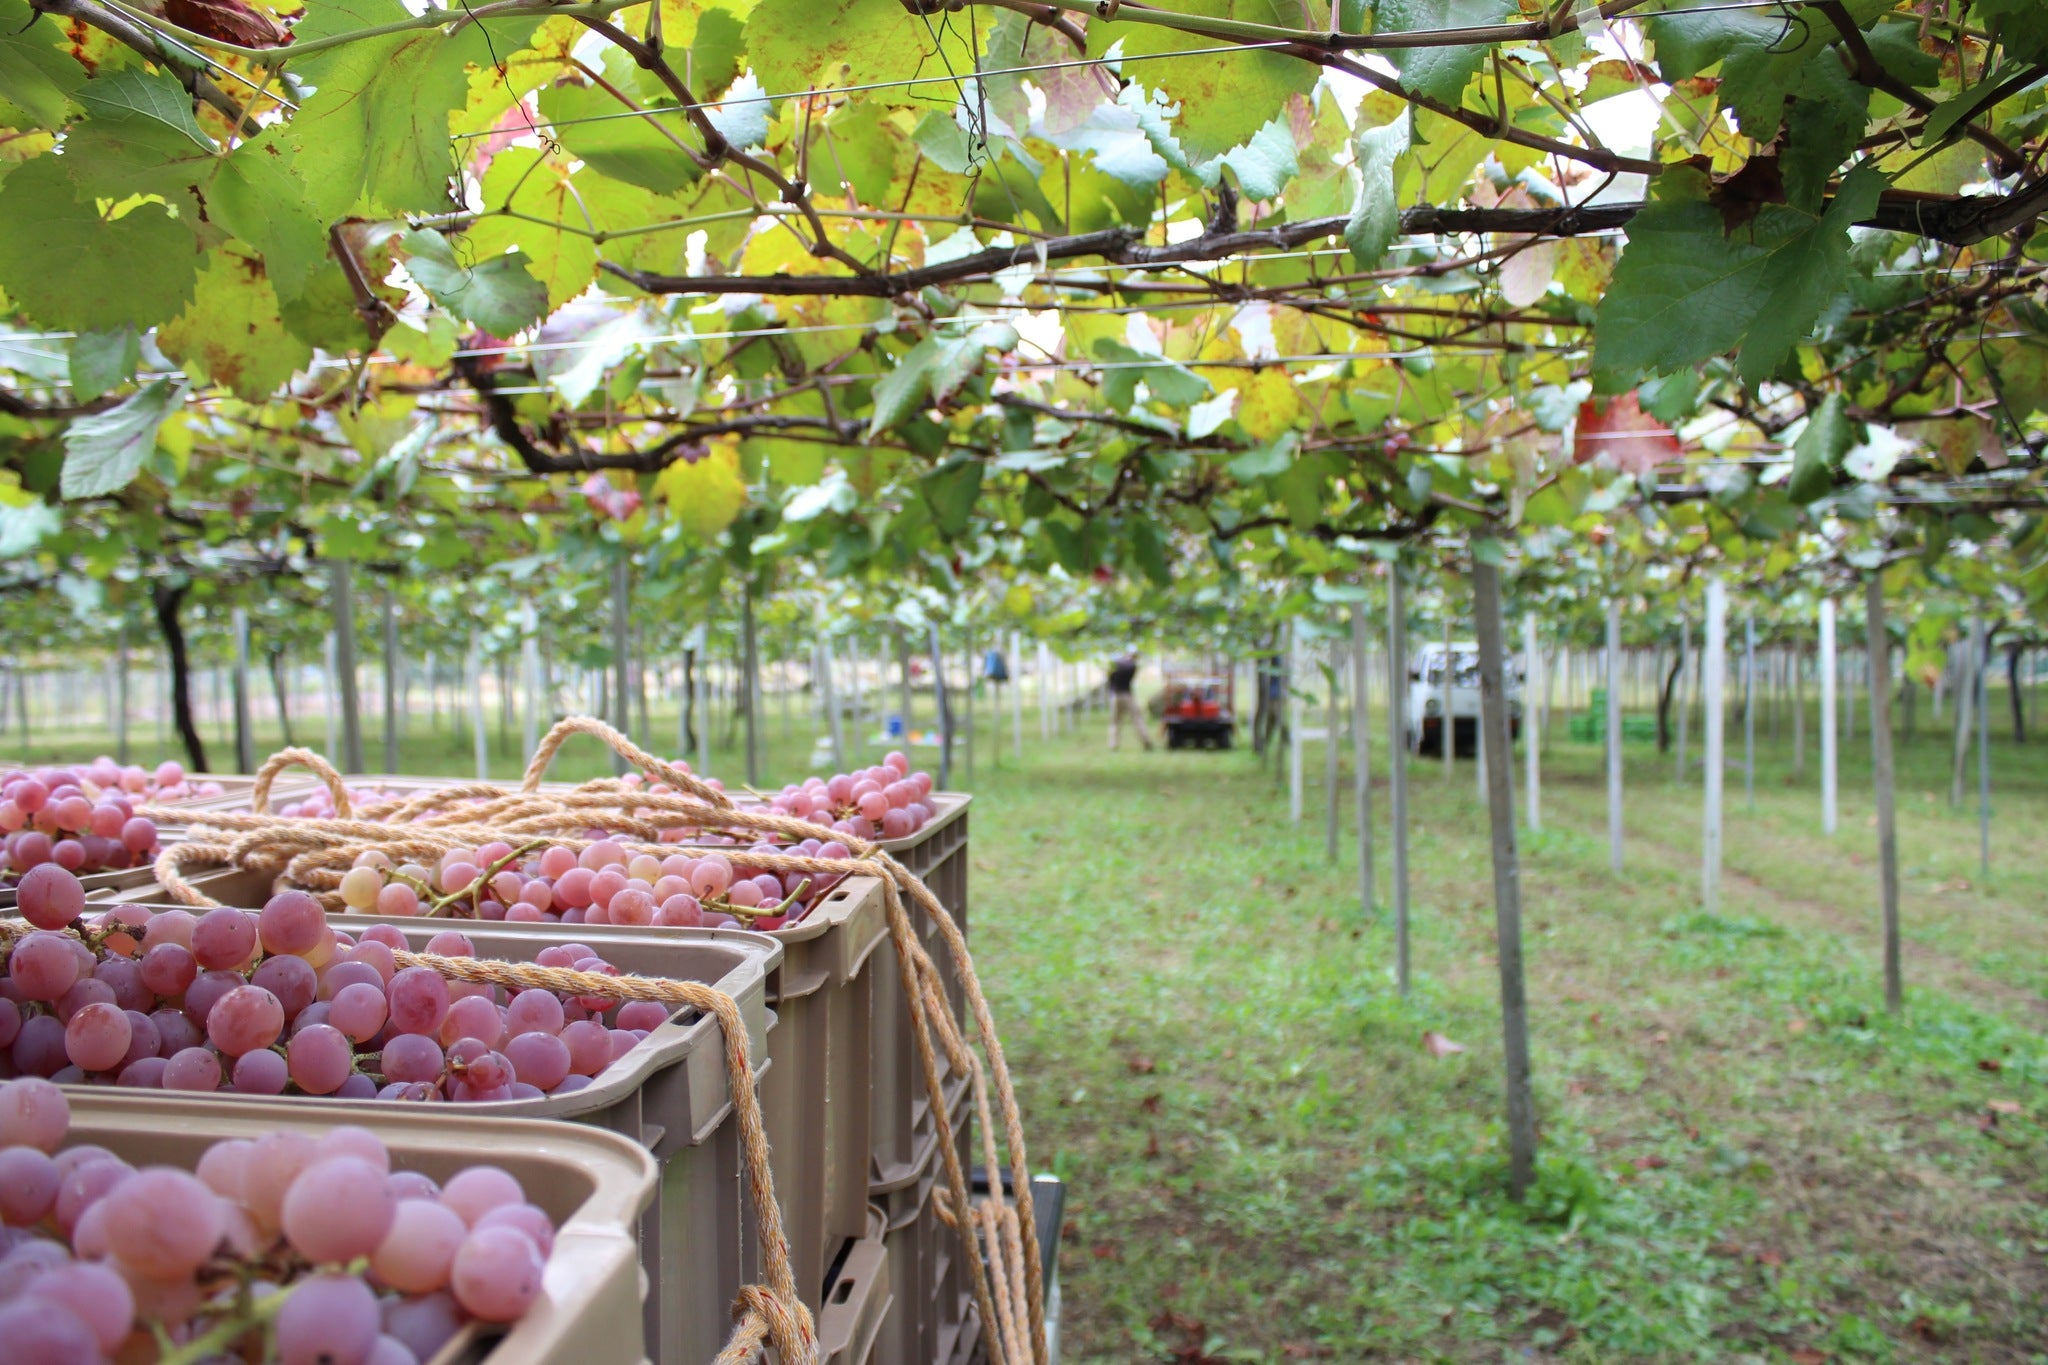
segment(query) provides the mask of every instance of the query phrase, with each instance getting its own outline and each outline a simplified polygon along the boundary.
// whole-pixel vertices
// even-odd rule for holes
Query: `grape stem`
[[[480,871],[474,881],[467,888],[434,898],[427,917],[458,917],[481,918],[480,900],[482,892],[495,876],[527,853],[543,845],[546,840],[536,839],[518,848],[513,849]],[[471,912],[468,916],[443,915],[445,910],[465,897],[469,897]]]
[[[254,1301],[241,1312],[217,1324],[204,1333],[173,1349],[163,1350],[157,1365],[192,1365],[223,1353],[250,1330],[267,1325],[274,1320],[290,1296],[300,1285],[291,1285]]]
[[[811,885],[810,879],[806,878],[781,902],[773,907],[759,907],[746,908],[732,905],[729,901],[717,907],[722,912],[744,920],[750,927],[756,919],[786,914],[790,908],[799,902]]]

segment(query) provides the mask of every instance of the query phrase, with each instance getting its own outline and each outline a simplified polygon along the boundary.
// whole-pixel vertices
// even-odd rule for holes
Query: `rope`
[[[602,828],[633,855],[716,851],[763,872],[871,876],[882,883],[886,915],[931,1110],[939,1116],[946,1211],[976,1209],[958,1150],[950,1140],[940,1054],[969,1083],[992,1187],[988,1211],[946,1219],[961,1236],[992,1365],[1047,1365],[1041,1257],[1036,1235],[1026,1145],[1008,1066],[962,930],[930,890],[879,845],[765,808],[738,806],[723,792],[644,751],[602,721],[575,716],[557,723],[538,746],[518,790],[468,783],[353,810],[335,774],[336,818],[283,820],[262,813],[202,812],[182,842],[165,846],[156,863],[157,878],[171,899],[194,907],[218,904],[187,879],[186,870],[209,863],[270,874],[278,888],[302,888],[339,911],[339,879],[366,850],[429,866],[450,850],[540,839],[579,852],[594,843],[588,831]],[[651,791],[609,777],[550,793],[539,785],[561,743],[579,732],[600,739],[667,791]],[[955,1019],[936,965],[911,920],[911,906],[929,918],[958,970],[963,1001],[988,1062],[985,1069]],[[743,1295],[740,1326],[718,1365],[750,1359],[764,1342],[781,1352],[791,1325]],[[719,834],[841,843],[852,856],[840,858],[672,842],[677,837]],[[764,1166],[748,1180],[764,1217],[764,1259],[787,1269],[786,1245]],[[470,972],[557,970],[451,959],[461,980],[500,981]],[[263,765],[266,771],[296,763],[331,773],[331,767],[305,750],[286,750]],[[734,1084],[736,1106],[758,1127],[758,1107],[749,1085]],[[997,1128],[1009,1160],[1014,1208],[1002,1198]],[[603,986],[566,985],[580,993],[615,995],[623,978],[598,977]],[[765,1255],[772,1220],[778,1254]],[[697,1000],[658,995],[647,997],[697,1005]],[[769,1292],[781,1292],[771,1263]]]
[[[279,751],[266,760],[256,773],[250,795],[252,810],[259,816],[268,814],[270,792],[275,776],[291,766],[303,766],[315,773],[329,789],[336,814],[345,819],[352,814],[352,805],[342,776],[324,757],[308,749],[293,747]]]

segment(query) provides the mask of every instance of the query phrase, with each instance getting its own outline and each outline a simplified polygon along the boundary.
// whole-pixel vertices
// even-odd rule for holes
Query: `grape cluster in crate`
[[[512,1175],[493,1165],[472,1165],[441,1184],[416,1171],[395,1169],[386,1143],[367,1129],[343,1125],[315,1135],[293,1129],[215,1143],[190,1170],[170,1165],[133,1165],[100,1145],[67,1142],[72,1111],[62,1089],[36,1077],[0,1081],[0,1355],[16,1365],[87,1365],[110,1360],[178,1365],[269,1358],[286,1365],[400,1365],[432,1359],[471,1319],[500,1325],[520,1319],[538,1298],[557,1228]]]

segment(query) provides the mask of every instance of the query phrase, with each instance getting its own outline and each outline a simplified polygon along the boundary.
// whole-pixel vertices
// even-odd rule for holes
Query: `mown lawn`
[[[1822,837],[1813,762],[1795,778],[1788,736],[1765,748],[1753,813],[1729,774],[1728,874],[1718,915],[1698,904],[1698,796],[1648,744],[1629,750],[1626,871],[1609,872],[1598,750],[1557,741],[1546,755],[1545,828],[1522,842],[1534,1056],[1543,1145],[1538,1189],[1524,1207],[1505,1199],[1491,876],[1470,766],[1414,772],[1414,995],[1394,988],[1390,915],[1360,910],[1348,803],[1340,862],[1325,861],[1316,750],[1305,821],[1291,825],[1278,776],[1248,753],[1106,753],[1098,723],[993,765],[984,728],[974,807],[973,941],[1024,1102],[1034,1161],[1068,1181],[1064,1342],[1068,1362],[1292,1360],[2048,1360],[2048,1004],[2047,745],[1998,740],[1994,877],[1979,878],[1974,813],[1947,808],[1946,744],[1923,729],[1904,750],[1901,794],[1908,1001],[1901,1019],[1883,1015],[1865,741],[1845,745],[1843,829]],[[417,725],[402,753],[407,771],[467,772],[468,741]],[[804,723],[785,737],[770,713],[768,775],[795,775],[810,755]],[[560,777],[600,772],[600,754],[580,739],[556,765]],[[1468,1049],[1439,1059],[1422,1044],[1431,1030]],[[736,775],[738,754],[720,745],[715,766]]]

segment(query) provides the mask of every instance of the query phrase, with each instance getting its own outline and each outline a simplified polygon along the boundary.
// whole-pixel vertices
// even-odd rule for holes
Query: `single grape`
[[[389,1234],[371,1256],[370,1270],[383,1283],[406,1294],[423,1294],[446,1288],[455,1254],[470,1232],[460,1215],[432,1198],[409,1198],[398,1202]]]
[[[259,914],[257,927],[264,950],[269,953],[303,955],[312,953],[320,944],[327,931],[325,916],[318,902],[303,892],[289,891],[270,898]]]
[[[63,996],[80,977],[80,965],[71,945],[75,941],[54,933],[38,931],[27,935],[16,943],[7,961],[8,976],[25,1000],[54,1002]]]
[[[356,911],[368,911],[377,905],[384,883],[384,878],[373,867],[357,866],[342,876],[339,888],[339,893],[344,903]]]
[[[565,1022],[562,1003],[552,992],[534,989],[522,991],[513,997],[506,1010],[505,1021],[506,1032],[513,1036],[531,1032],[539,1032],[551,1035],[559,1033]]]
[[[569,1074],[572,1059],[567,1045],[556,1035],[544,1032],[527,1032],[513,1037],[507,1046],[505,1055],[511,1063],[518,1079],[543,1091],[551,1089]]]
[[[410,1349],[418,1360],[431,1360],[461,1328],[464,1318],[462,1310],[449,1292],[439,1291],[412,1298],[397,1298],[386,1302],[383,1311],[384,1331]]]
[[[380,1335],[381,1319],[375,1295],[359,1277],[341,1274],[324,1274],[311,1277],[289,1287],[288,1296],[275,1319],[274,1332],[279,1365],[365,1365]]]
[[[434,1082],[440,1078],[444,1067],[443,1049],[433,1039],[417,1034],[398,1034],[387,1039],[382,1050],[381,1069],[388,1081],[411,1083]]]
[[[0,1340],[6,1343],[8,1365],[71,1365],[98,1360],[102,1353],[93,1331],[71,1312],[19,1297],[12,1302],[0,1304]]]
[[[175,1000],[183,996],[198,974],[199,967],[196,959],[189,949],[176,942],[164,941],[145,948],[139,969],[142,983],[158,997]]]
[[[473,1227],[483,1215],[499,1205],[525,1203],[524,1193],[516,1178],[498,1167],[491,1165],[475,1165],[465,1169],[449,1179],[442,1188],[441,1201],[463,1218],[466,1225]]]
[[[109,1070],[120,1064],[126,1055],[133,1031],[127,1014],[113,1003],[95,1003],[86,1005],[73,1014],[65,1029],[66,1052],[73,1064],[88,1072]]]
[[[200,917],[193,930],[192,953],[203,970],[237,969],[248,961],[257,946],[256,924],[246,912],[219,906]]]
[[[73,1263],[44,1272],[26,1285],[22,1295],[28,1302],[52,1304],[70,1314],[89,1329],[103,1353],[112,1356],[134,1327],[135,1299],[125,1280],[109,1267],[93,1263]]]
[[[457,1251],[451,1271],[451,1287],[458,1303],[476,1317],[489,1322],[513,1322],[525,1313],[540,1294],[544,1267],[541,1253],[527,1235],[512,1226],[475,1227]]]
[[[384,1172],[355,1156],[338,1156],[320,1161],[302,1171],[289,1188],[281,1208],[282,1230],[296,1251],[315,1263],[346,1263],[376,1251],[392,1230],[397,1203],[383,1182]]]
[[[288,1046],[287,1055],[291,1079],[309,1094],[322,1095],[335,1093],[352,1072],[353,1050],[347,1037],[331,1025],[318,1024],[294,1034]]]
[[[402,970],[393,977],[388,990],[390,1026],[397,1033],[436,1034],[449,1008],[449,992],[446,982],[430,968],[415,967]]]
[[[57,1149],[68,1131],[70,1115],[69,1105],[62,1091],[56,1086],[35,1078],[21,1078],[0,1085],[0,1147],[26,1146],[49,1154]]]
[[[234,1057],[269,1047],[283,1032],[285,1017],[283,1007],[275,995],[260,986],[240,986],[224,995],[213,1007],[207,1017],[207,1038],[223,1055]]]
[[[63,928],[84,913],[85,889],[74,874],[54,864],[44,864],[29,869],[16,884],[16,904],[23,917],[38,928],[52,930]]]
[[[168,1059],[162,1079],[162,1089],[212,1092],[219,1088],[221,1080],[221,1069],[218,1056],[208,1049],[196,1046],[186,1048]]]
[[[478,1229],[495,1226],[510,1226],[526,1234],[545,1259],[551,1252],[555,1236],[554,1225],[545,1211],[530,1203],[501,1205],[488,1211],[476,1223]]]
[[[247,1164],[255,1149],[255,1143],[246,1139],[227,1139],[211,1144],[199,1159],[193,1172],[205,1184],[223,1197],[239,1204],[244,1193]]]
[[[358,982],[346,986],[335,996],[330,1006],[328,1022],[358,1044],[364,1043],[383,1028],[387,1015],[387,1002],[383,991],[379,986]]]
[[[26,1145],[0,1148],[0,1222],[11,1227],[26,1227],[38,1223],[52,1211],[62,1178],[58,1165],[43,1151]]]
[[[188,1276],[207,1260],[221,1240],[223,1225],[220,1199],[192,1174],[166,1167],[154,1167],[133,1173],[106,1194],[110,1203],[107,1231],[114,1253],[123,1264],[151,1278],[168,1279]]]
[[[286,1130],[272,1133],[255,1141],[243,1178],[242,1203],[259,1223],[270,1228],[277,1228],[285,1194],[300,1172],[313,1162],[318,1148],[315,1139],[304,1133]]]
[[[232,1075],[234,1088],[238,1093],[272,1096],[284,1093],[289,1077],[289,1069],[285,1057],[266,1047],[245,1052],[235,1060]]]
[[[278,999],[287,1020],[293,1020],[317,999],[319,988],[317,973],[303,958],[291,955],[272,955],[262,961],[250,978],[250,984],[268,990]]]

